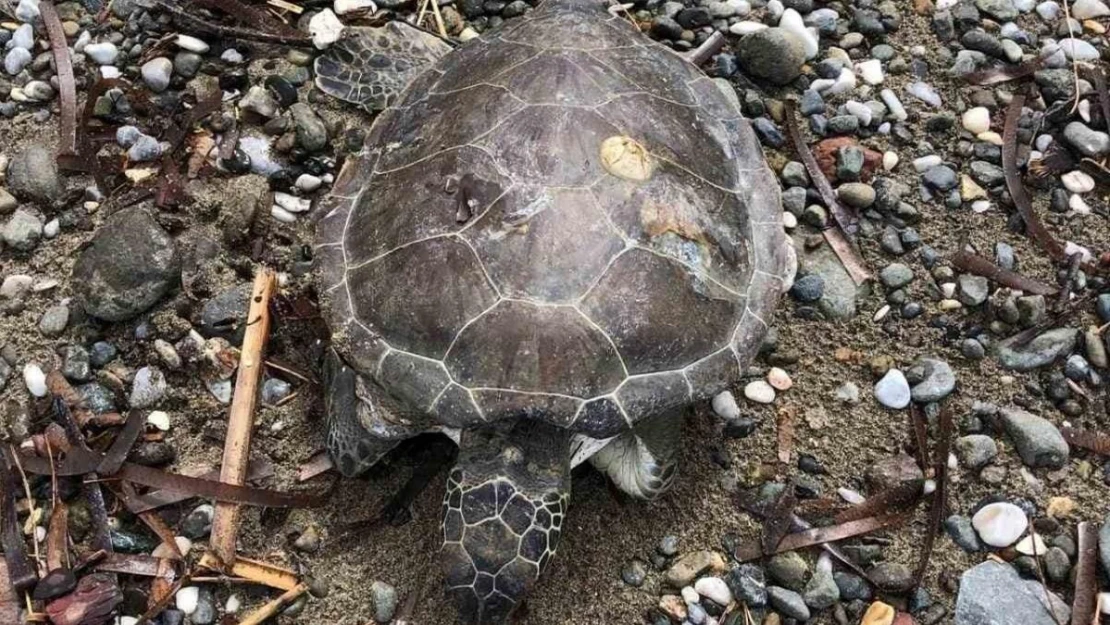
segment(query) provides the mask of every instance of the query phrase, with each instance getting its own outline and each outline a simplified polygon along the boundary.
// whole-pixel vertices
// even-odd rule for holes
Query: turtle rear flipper
[[[439,38],[399,21],[391,21],[386,26],[349,28],[342,38],[315,60],[316,86],[326,93],[370,111],[384,110],[406,86],[451,50],[451,46]]]
[[[461,435],[458,463],[449,476],[443,507],[443,544],[441,556],[450,595],[458,603],[461,623],[468,625],[501,625],[505,622],[545,568],[556,550],[569,499],[570,481],[569,458],[571,434],[563,429],[537,421],[521,420],[500,422],[483,428],[464,430]]]
[[[600,471],[606,474],[620,490],[636,498],[651,500],[663,494],[672,484],[677,472],[678,457],[680,452],[682,410],[674,410],[643,419],[631,430],[616,438],[590,458],[590,462]]]

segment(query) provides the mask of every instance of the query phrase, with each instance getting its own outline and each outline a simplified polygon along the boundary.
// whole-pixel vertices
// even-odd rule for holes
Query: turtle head
[[[505,622],[533,585],[556,551],[569,497],[569,434],[559,428],[530,421],[519,421],[465,431],[461,434],[458,464],[450,473],[443,508],[443,543],[441,557],[449,594],[457,604],[461,623],[468,625],[499,625]]]

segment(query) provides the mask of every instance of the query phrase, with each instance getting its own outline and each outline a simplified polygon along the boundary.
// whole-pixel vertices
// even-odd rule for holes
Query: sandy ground
[[[647,559],[663,535],[679,536],[680,550],[721,549],[721,536],[731,532],[749,540],[758,537],[758,525],[737,507],[734,488],[758,471],[784,480],[797,468],[776,463],[775,409],[791,404],[798,410],[795,453],[813,453],[829,471],[819,478],[827,495],[839,487],[862,488],[861,476],[869,465],[907,446],[906,414],[884,411],[869,395],[875,379],[866,362],[881,355],[904,367],[919,355],[936,355],[950,362],[958,373],[959,389],[949,401],[957,418],[967,415],[974,400],[1006,405],[1020,395],[1031,401],[1032,410],[1060,424],[1064,417],[1045,401],[1029,396],[1024,385],[1041,373],[1011,375],[1007,384],[993,361],[967,362],[941,332],[926,325],[936,308],[931,280],[911,254],[908,263],[919,274],[909,293],[931,311],[913,321],[899,321],[894,335],[883,332],[870,316],[884,304],[880,293],[860,298],[860,316],[848,323],[804,321],[792,315],[793,304],[785,297],[776,318],[781,353],[794,354],[798,361],[788,368],[795,385],[772,407],[743,407],[762,422],[756,434],[744,440],[725,440],[708,406],[693,407],[687,421],[682,470],[671,493],[652,503],[633,502],[613,494],[600,475],[585,467],[575,473],[571,508],[559,553],[518,620],[521,625],[564,625],[588,623],[639,623],[660,595],[661,573],[652,572],[643,588],[633,589],[620,580],[620,569],[632,556]],[[325,508],[284,513],[252,511],[246,514],[242,553],[295,567],[331,584],[328,598],[311,601],[299,617],[282,617],[286,623],[357,625],[370,622],[369,586],[376,578],[396,585],[402,601],[415,596],[410,624],[445,625],[453,622],[452,611],[443,599],[435,553],[438,543],[438,510],[443,491],[441,476],[414,502],[411,522],[399,527],[380,526],[340,540],[339,533],[346,524],[371,518],[413,470],[406,454],[398,454],[364,480],[343,481]],[[13,344],[22,362],[59,363],[53,350],[64,343],[105,337],[119,344],[123,361],[133,369],[157,360],[150,345],[131,340],[136,321],[107,327],[79,323],[58,340],[44,339],[34,327],[45,308],[70,295],[67,280],[76,252],[92,231],[69,231],[39,246],[31,256],[0,252],[0,274],[28,273],[37,279],[56,278],[59,288],[33,297],[22,314],[0,318],[0,343]],[[1007,469],[1005,484],[989,486],[963,470],[954,472],[951,511],[966,513],[981,497],[997,491],[1034,500],[1042,510],[1050,496],[1069,496],[1077,502],[1077,516],[1063,521],[1068,528],[1078,519],[1096,519],[1105,513],[1110,494],[1097,467],[1086,480],[1076,472],[1083,453],[1074,454],[1066,469],[1031,485],[1020,474],[1021,462],[1006,444],[997,462]],[[321,398],[312,386],[300,385],[297,398],[279,409],[261,409],[254,450],[273,459],[277,472],[274,486],[291,486],[298,464],[322,445]],[[925,242],[943,254],[953,252],[961,235],[989,254],[997,240],[1013,244],[1023,272],[1053,282],[1042,253],[1022,236],[1005,230],[1006,214],[997,208],[980,215],[918,202],[924,221],[916,226]],[[178,450],[177,470],[218,463],[221,441],[204,435],[226,422],[226,408],[214,400],[195,375],[170,373],[171,392],[164,407],[174,423],[168,439]],[[966,554],[942,535],[924,579],[936,600],[951,606],[955,598],[943,580],[982,560],[983,554]],[[311,241],[311,225],[305,220],[295,228],[271,225],[264,239],[264,259],[280,269],[288,269],[298,243]],[[0,122],[0,152],[10,154],[32,142],[47,142],[54,123],[37,124],[25,116]],[[909,526],[883,534],[890,542],[884,557],[914,567],[926,518],[921,510]],[[271,353],[307,368],[315,366],[301,327],[278,324]],[[1110,243],[1110,229],[1100,216],[1055,227],[1061,235],[1102,250]],[[925,19],[909,13],[904,29],[890,39],[900,53],[915,44],[935,45]],[[290,549],[291,540],[310,525],[324,535],[322,551],[306,556]],[[932,150],[919,146],[899,146],[901,179],[916,190],[917,182],[908,161]],[[832,399],[833,389],[849,379],[860,387],[865,401],[849,407]],[[950,104],[967,97],[967,87],[957,91],[942,74],[946,65],[934,60],[934,81]],[[1091,404],[1076,425],[1106,429],[1110,424],[1101,401]],[[863,241],[863,256],[875,270],[890,262],[874,240]],[[185,208],[177,215],[193,228],[213,227],[211,214]],[[221,261],[248,277],[247,249],[232,249]],[[213,180],[198,189],[204,200],[218,202],[227,182]],[[853,364],[835,361],[832,353],[842,346],[861,352],[865,358]],[[323,114],[352,126],[359,117],[327,104]],[[24,397],[17,369],[0,400]],[[157,306],[158,312],[193,303],[180,293]],[[961,324],[984,323],[981,313],[953,313]],[[732,461],[724,470],[709,458],[716,447]],[[304,278],[290,281],[287,293],[309,292]],[[827,416],[825,427],[812,428],[806,416]],[[892,77],[890,86],[900,95],[906,77]],[[266,595],[236,587],[252,603]],[[954,134],[949,144],[935,146],[943,154],[955,146]],[[863,143],[886,150],[885,141],[867,140]],[[812,622],[833,622],[828,611]],[[94,224],[104,219],[103,211],[90,217]],[[1046,193],[1036,196],[1042,212]],[[919,121],[910,125],[924,138]],[[1078,325],[1096,322],[1087,316]]]

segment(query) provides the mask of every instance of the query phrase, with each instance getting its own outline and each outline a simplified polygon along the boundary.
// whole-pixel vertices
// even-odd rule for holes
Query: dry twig
[[[275,287],[275,275],[268,269],[262,268],[257,273],[252,292],[247,321],[247,328],[242,347],[235,388],[230,410],[227,435],[221,469],[221,482],[238,486],[245,482],[249,463],[249,453],[254,417],[263,365],[263,354],[268,340],[270,323],[269,302]],[[225,568],[234,564],[241,509],[237,504],[219,501],[216,506],[212,527],[210,545],[211,552]]]
[[[1097,527],[1088,522],[1080,522],[1077,529],[1077,557],[1075,581],[1075,591],[1073,600],[1071,621],[1072,625],[1089,625],[1097,621],[1099,612],[1097,568],[1099,539]]]

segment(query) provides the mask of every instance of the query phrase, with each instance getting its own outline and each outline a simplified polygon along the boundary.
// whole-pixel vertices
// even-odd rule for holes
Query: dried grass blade
[[[1002,150],[1003,171],[1007,188],[1013,201],[1026,225],[1027,232],[1034,241],[1057,262],[1064,262],[1067,257],[1063,247],[1047,230],[1034,211],[1031,201],[1024,187],[1018,170],[1017,159],[1017,135],[1018,125],[1024,103],[1024,95],[1015,95],[1006,111]]]
[[[780,553],[843,540],[887,528],[903,524],[913,516],[908,513],[903,513],[862,519],[839,525],[804,530],[786,535],[778,544],[774,553]],[[753,561],[764,556],[761,543],[752,542],[736,547],[733,556],[740,562]]]
[[[1072,608],[1071,621],[1072,625],[1088,625],[1098,618],[1098,589],[1097,569],[1099,536],[1097,528],[1089,522],[1080,522],[1077,529],[1077,539],[1078,547],[1075,582],[1075,590]]]
[[[76,89],[73,69],[65,34],[59,17],[51,0],[41,0],[39,8],[43,22],[46,28],[55,65],[58,81],[60,102],[59,155],[75,155],[77,147],[76,126],[77,112]]]
[[[919,562],[914,574],[914,587],[918,586],[928,566],[936,539],[940,531],[941,526],[947,507],[947,475],[948,459],[954,427],[952,415],[950,410],[947,406],[942,408],[939,417],[939,423],[937,444],[933,459],[935,489],[933,493],[929,516],[929,520]]]
[[[788,405],[778,409],[778,414],[776,431],[777,435],[777,456],[779,461],[785,464],[789,464],[794,446],[794,438],[796,409],[793,405]]]
[[[846,209],[837,199],[835,192],[819,166],[816,160],[802,136],[796,121],[793,102],[787,99],[785,103],[785,125],[788,134],[811,179],[843,233],[850,238],[855,236],[859,229],[858,216]]]
[[[793,517],[793,511],[797,504],[797,500],[793,481],[790,481],[779,494],[769,508],[763,521],[761,547],[764,554],[769,555],[775,553],[779,544],[790,531]]]
[[[870,271],[841,231],[836,228],[827,228],[822,231],[823,236],[842,264],[848,272],[854,283],[858,286],[871,278]]]
[[[1010,81],[1032,75],[1043,65],[1043,61],[1038,58],[1019,65],[1009,65],[998,68],[989,68],[964,75],[963,80],[969,84],[983,86],[992,85]]]
[[[1105,434],[1098,432],[1066,426],[1060,429],[1061,433],[1066,441],[1071,445],[1078,447],[1106,456],[1110,456],[1110,435]]]
[[[60,568],[67,568],[69,564],[68,539],[68,507],[62,500],[54,501],[45,542],[47,570],[54,570]]]
[[[961,271],[985,277],[1007,287],[1020,290],[1030,294],[1051,295],[1058,293],[1058,289],[1050,285],[1023,275],[1016,272],[1004,269],[982,256],[961,249],[949,258],[953,267]]]
[[[878,516],[916,506],[922,499],[924,480],[913,480],[881,492],[868,498],[865,502],[847,509],[834,517],[834,522],[840,524],[869,517]]]

